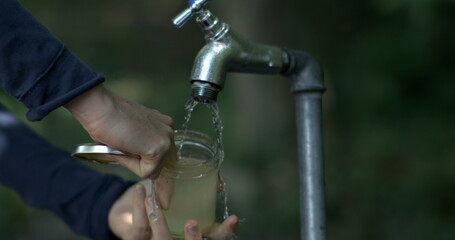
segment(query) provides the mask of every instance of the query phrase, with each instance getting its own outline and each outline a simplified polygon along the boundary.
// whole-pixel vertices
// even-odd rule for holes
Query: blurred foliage
[[[405,0],[343,1],[327,0],[317,1],[295,0],[276,1],[266,0],[232,1],[213,1],[210,6],[214,13],[246,37],[259,42],[305,50],[314,55],[325,68],[327,89],[324,101],[327,207],[327,215],[329,239],[345,240],[362,239],[455,239],[455,119],[454,42],[455,0]],[[184,1],[146,0],[131,1],[45,0],[39,1],[21,0],[25,6],[78,56],[96,71],[104,73],[107,78],[106,86],[125,98],[159,110],[173,117],[177,127],[181,125],[185,113],[183,107],[190,93],[188,78],[194,57],[204,42],[197,25],[190,22],[182,29],[173,29],[169,20],[184,7]],[[226,154],[223,171],[229,185],[229,202],[232,213],[236,213],[242,220],[239,230],[239,239],[299,239],[298,179],[294,127],[293,99],[286,80],[279,77],[231,74],[218,102],[225,128],[224,139]],[[61,233],[54,239],[71,239],[68,229],[61,230],[40,220],[45,213],[26,208],[11,190],[0,189],[0,231],[10,239],[35,239],[43,231]],[[68,113],[59,109],[39,123],[27,123],[54,144],[69,150],[77,143],[90,141],[87,135]],[[204,107],[198,107],[189,127],[207,132],[214,131]],[[3,93],[0,99],[23,119],[26,109]],[[129,178],[134,177],[126,170],[89,165],[103,171],[112,171]],[[41,227],[32,227],[41,221]]]

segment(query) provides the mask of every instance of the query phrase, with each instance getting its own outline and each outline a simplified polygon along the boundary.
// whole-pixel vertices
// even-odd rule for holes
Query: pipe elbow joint
[[[324,92],[326,89],[323,82],[323,69],[314,57],[305,52],[291,49],[283,49],[284,55],[284,66],[283,70],[282,75],[289,78],[292,82],[292,92],[296,93],[307,92]]]

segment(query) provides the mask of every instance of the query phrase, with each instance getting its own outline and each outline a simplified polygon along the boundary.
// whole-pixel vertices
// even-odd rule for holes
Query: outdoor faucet
[[[209,11],[204,9],[209,0],[190,0],[186,9],[173,19],[173,24],[179,28],[195,15],[207,42],[197,55],[194,62],[190,80],[192,88],[192,98],[203,103],[215,102],[219,92],[223,89],[227,72],[233,72],[267,74],[280,74],[290,79],[296,102],[297,141],[298,147],[300,195],[301,240],[326,240],[325,211],[325,199],[323,165],[322,122],[322,95],[325,90],[323,82],[323,70],[316,60],[309,54],[302,51],[254,43],[245,39],[233,31],[226,23],[222,22]]]
[[[233,31],[226,23],[222,22],[208,10],[202,8],[209,0],[189,1],[190,6],[173,20],[174,25],[180,28],[193,16],[196,16],[196,20],[203,32],[207,43],[199,52],[195,59],[191,75],[191,81],[194,99],[201,102],[216,101],[218,93],[223,88],[227,72],[255,73],[268,74],[278,74],[282,71],[283,65],[283,52],[281,48],[254,43],[245,39]]]

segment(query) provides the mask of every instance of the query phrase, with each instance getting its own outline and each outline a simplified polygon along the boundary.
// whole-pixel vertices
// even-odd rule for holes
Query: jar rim
[[[181,151],[179,155],[185,152],[185,147],[191,151],[196,151],[200,150],[200,152],[193,155],[182,156],[182,158],[173,163],[168,162],[164,165],[162,173],[173,178],[182,178],[189,179],[202,177],[215,170],[218,170],[220,165],[219,148],[215,141],[211,137],[204,133],[192,130],[175,130],[174,140],[176,145],[177,151]]]

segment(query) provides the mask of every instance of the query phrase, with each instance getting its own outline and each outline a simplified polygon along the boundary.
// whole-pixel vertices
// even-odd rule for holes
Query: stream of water
[[[224,152],[222,135],[223,129],[223,125],[221,120],[220,113],[218,106],[216,102],[212,102],[203,104],[210,110],[212,118],[212,123],[214,124],[215,130],[218,155],[220,164],[224,161]],[[226,219],[229,215],[227,201],[227,195],[226,182],[219,171],[218,179],[219,183],[220,195],[222,203],[221,203],[224,210],[223,219]],[[184,122],[182,125],[182,131],[186,132],[188,129],[188,125],[191,118],[192,113],[199,102],[198,102],[191,98],[186,102],[185,107],[186,114],[184,118]],[[178,153],[183,148],[183,144],[178,147]],[[180,154],[178,157],[180,158]]]

